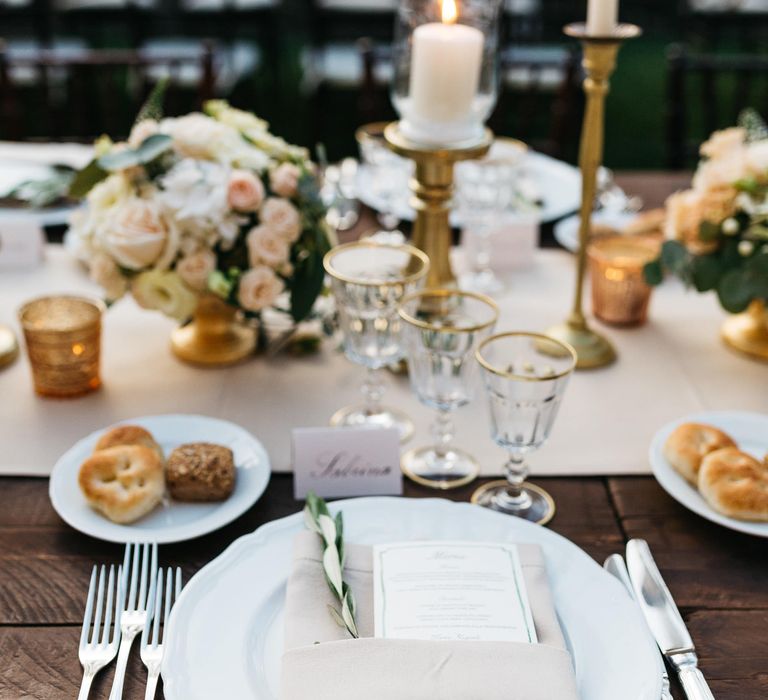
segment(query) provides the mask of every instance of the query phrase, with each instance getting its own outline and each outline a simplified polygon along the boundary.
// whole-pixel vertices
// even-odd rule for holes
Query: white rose
[[[210,250],[204,249],[190,255],[184,257],[176,264],[176,271],[184,282],[191,288],[197,291],[205,291],[207,288],[209,275],[216,269],[216,255]]]
[[[739,180],[749,175],[746,150],[742,149],[732,153],[727,157],[721,159],[705,161],[700,164],[693,178],[693,188],[699,192],[704,193],[723,188],[730,188]]]
[[[158,203],[154,200],[131,197],[116,207],[105,224],[105,244],[107,249],[121,266],[134,270],[139,270],[150,266],[158,262],[161,256],[168,257],[166,248],[169,241],[169,224],[165,219]]]
[[[246,310],[255,312],[260,311],[272,305],[284,289],[283,283],[269,267],[259,266],[249,270],[241,276],[238,289],[238,300],[241,307]]]
[[[127,290],[128,284],[126,277],[122,275],[116,263],[109,255],[103,253],[99,253],[94,256],[90,263],[90,276],[93,281],[103,288],[107,300],[111,302],[121,298]]]
[[[153,119],[145,119],[133,126],[128,141],[129,145],[133,148],[137,148],[149,137],[159,133],[159,123]]]
[[[141,307],[152,310],[158,310],[170,317],[182,322],[191,317],[197,305],[198,297],[182,280],[176,273],[169,271],[153,270],[139,274],[133,281],[131,288],[132,293],[136,301]]]
[[[286,199],[270,197],[264,203],[260,211],[260,218],[262,223],[267,225],[274,230],[289,243],[295,242],[299,237],[301,233],[301,217],[299,212],[293,204]]]
[[[278,268],[288,261],[290,250],[290,244],[275,230],[268,225],[264,224],[251,229],[246,238],[251,268],[263,263],[273,268]]]
[[[270,173],[270,187],[279,197],[291,198],[296,195],[301,171],[294,163],[283,163]]]
[[[160,125],[161,131],[172,136],[174,148],[182,157],[201,158],[217,158],[216,149],[218,144],[226,142],[232,132],[230,128],[200,113],[192,113],[182,117],[167,119]]]
[[[763,140],[750,144],[747,148],[746,160],[749,170],[756,176],[763,179],[768,178],[768,140]]]

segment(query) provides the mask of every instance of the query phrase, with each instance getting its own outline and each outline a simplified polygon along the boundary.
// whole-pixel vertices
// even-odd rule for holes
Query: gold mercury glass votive
[[[643,270],[644,265],[657,257],[660,247],[659,239],[643,236],[609,235],[594,238],[588,248],[591,282],[593,310],[594,315],[607,324],[627,326],[640,325],[646,321],[651,292],[651,287],[644,281]]]
[[[98,388],[101,383],[99,368],[101,331],[101,317],[105,307],[101,301],[73,296],[52,296],[35,299],[22,306],[19,311],[19,318],[24,334],[36,393],[41,395],[55,397],[71,397],[81,395]]]

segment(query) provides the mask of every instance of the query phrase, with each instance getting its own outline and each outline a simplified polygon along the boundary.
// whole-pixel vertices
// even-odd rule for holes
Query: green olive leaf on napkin
[[[343,517],[340,511],[334,518],[330,513],[324,500],[312,492],[307,495],[306,503],[303,513],[306,527],[317,534],[323,540],[323,567],[326,581],[331,591],[340,604],[340,611],[329,605],[328,609],[334,621],[354,638],[359,638],[355,620],[356,605],[353,594],[347,583],[343,581],[344,554],[343,533]]]

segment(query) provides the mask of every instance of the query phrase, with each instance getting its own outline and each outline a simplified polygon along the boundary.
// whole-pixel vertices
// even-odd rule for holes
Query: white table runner
[[[177,412],[206,414],[234,421],[253,432],[267,447],[274,472],[291,470],[290,429],[296,426],[324,426],[335,409],[358,400],[363,370],[349,362],[327,341],[321,354],[307,358],[257,358],[234,368],[211,370],[189,367],[176,360],[169,351],[169,335],[174,323],[158,313],[140,310],[131,299],[124,299],[107,312],[104,325],[102,376],[105,384],[99,392],[73,400],[43,399],[34,395],[26,357],[0,373],[0,474],[48,475],[57,458],[80,437],[109,424],[142,415]],[[637,474],[650,472],[646,454],[653,433],[666,422],[693,411],[721,409],[768,411],[768,366],[740,357],[721,345],[717,333],[724,316],[713,296],[688,293],[672,281],[655,292],[649,325],[634,330],[604,329],[617,346],[620,360],[610,368],[574,374],[550,441],[530,459],[533,473],[552,475]],[[533,268],[515,273],[504,298],[498,330],[539,330],[563,319],[570,305],[574,258],[562,251],[539,251]],[[19,330],[15,310],[26,299],[49,292],[97,292],[79,267],[59,246],[48,246],[46,265],[34,271],[4,272],[0,277],[0,321]],[[500,474],[506,454],[490,440],[487,407],[481,391],[475,402],[457,412],[457,444],[476,455],[486,475]],[[410,393],[407,380],[386,374],[388,403],[409,412],[418,430],[408,447],[429,443],[431,414]]]

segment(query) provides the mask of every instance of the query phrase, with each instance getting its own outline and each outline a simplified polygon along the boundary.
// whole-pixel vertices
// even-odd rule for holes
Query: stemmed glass
[[[381,244],[370,241],[362,241],[335,247],[324,257],[324,268],[330,276],[343,336],[345,354],[350,360],[367,368],[367,376],[363,388],[365,403],[361,406],[352,406],[341,409],[331,419],[331,424],[338,426],[366,426],[399,429],[401,440],[406,441],[413,433],[413,423],[402,413],[382,406],[383,386],[378,369],[398,363],[404,355],[400,340],[402,324],[397,309],[399,302],[406,296],[423,288],[429,267],[429,260],[423,252],[411,246]]]
[[[399,312],[405,324],[403,335],[412,388],[423,404],[438,411],[433,427],[434,445],[409,451],[400,459],[403,472],[416,483],[439,489],[449,489],[464,485],[476,478],[480,467],[471,455],[453,446],[454,427],[451,414],[473,398],[477,376],[477,365],[473,356],[477,345],[491,333],[498,317],[498,308],[492,300],[480,294],[449,289],[438,289],[414,293],[403,300]]]
[[[479,346],[476,355],[481,368],[487,395],[490,403],[492,434],[494,441],[508,451],[509,458],[505,466],[507,480],[492,482],[481,487],[472,495],[472,502],[501,512],[542,524],[548,522],[554,516],[555,504],[550,495],[540,487],[526,482],[528,471],[526,456],[539,448],[548,438],[559,409],[563,395],[576,362],[576,353],[569,345],[540,334],[521,332],[498,334],[487,339]]]

